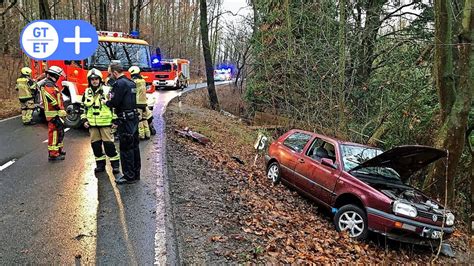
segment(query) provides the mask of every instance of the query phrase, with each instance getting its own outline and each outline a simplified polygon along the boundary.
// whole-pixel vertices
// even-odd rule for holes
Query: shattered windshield
[[[91,56],[88,60],[90,68],[94,67],[106,71],[112,60],[120,60],[124,69],[127,69],[132,66],[137,66],[146,71],[151,69],[150,55],[148,46],[140,44],[121,43],[111,42],[99,42],[99,45],[94,55]]]
[[[345,172],[352,169],[366,161],[375,157],[384,152],[380,149],[353,145],[341,145],[341,150],[343,163]],[[391,168],[387,167],[366,167],[356,170],[356,172],[364,174],[380,176],[381,177],[396,179],[400,179],[399,175],[396,171]]]

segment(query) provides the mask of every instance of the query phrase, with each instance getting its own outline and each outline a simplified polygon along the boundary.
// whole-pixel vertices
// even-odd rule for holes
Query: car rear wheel
[[[267,171],[267,178],[271,180],[274,185],[278,184],[280,181],[281,180],[280,169],[278,162],[273,162],[268,166]]]
[[[368,227],[367,218],[365,212],[359,207],[351,204],[343,206],[339,209],[334,217],[334,222],[337,231],[347,231],[350,237],[359,240],[363,240],[367,238],[368,232]]]

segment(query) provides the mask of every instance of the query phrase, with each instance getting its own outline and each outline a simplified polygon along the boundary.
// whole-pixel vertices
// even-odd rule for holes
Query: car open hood
[[[446,151],[437,149],[432,147],[416,145],[408,145],[406,146],[399,146],[391,149],[371,159],[364,162],[349,171],[352,171],[367,167],[388,167],[394,169],[400,176],[402,181],[404,182],[415,172],[425,167],[431,163],[447,155]]]

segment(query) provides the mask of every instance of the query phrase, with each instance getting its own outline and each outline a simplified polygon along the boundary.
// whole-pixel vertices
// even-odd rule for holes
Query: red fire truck
[[[61,67],[65,71],[66,77],[61,83],[63,97],[66,108],[67,114],[65,121],[66,126],[71,127],[77,127],[81,126],[80,117],[82,96],[88,85],[86,74],[92,67],[101,70],[104,78],[108,76],[107,69],[112,60],[119,60],[122,64],[125,70],[134,65],[140,67],[143,76],[147,84],[147,91],[148,105],[152,108],[155,101],[153,93],[156,89],[152,84],[156,74],[152,71],[151,64],[151,59],[149,45],[146,41],[135,37],[125,33],[115,32],[99,31],[99,45],[95,53],[85,60],[71,61],[59,61],[55,60],[45,61],[41,61],[31,60],[31,66],[34,77],[42,74],[47,67],[54,65]],[[129,76],[128,71],[125,75]]]
[[[163,59],[157,64],[152,65],[155,72],[155,78],[153,82],[153,86],[157,88],[168,88],[183,89],[188,87],[189,83],[190,75],[189,64],[189,60],[183,59]]]

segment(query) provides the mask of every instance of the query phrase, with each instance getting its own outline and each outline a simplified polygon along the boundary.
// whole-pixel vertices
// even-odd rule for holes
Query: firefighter
[[[37,91],[37,85],[35,81],[31,77],[32,70],[28,67],[23,67],[21,70],[21,76],[17,80],[16,85],[16,89],[18,92],[18,97],[21,105],[22,121],[24,125],[29,125],[36,124],[32,121],[32,117],[35,106],[34,98],[36,97]]]
[[[139,115],[139,123],[138,127],[139,133],[139,138],[142,140],[146,139],[150,139],[151,134],[150,129],[148,123],[148,119],[151,113],[147,106],[146,89],[146,82],[140,74],[141,70],[138,66],[131,66],[128,71],[130,72],[132,79],[136,85],[137,96],[136,103]]]
[[[136,109],[136,87],[135,83],[126,77],[124,75],[122,67],[119,62],[112,62],[109,67],[109,72],[114,76],[115,80],[110,95],[110,100],[106,101],[106,105],[114,109],[117,116],[117,120],[118,126],[117,130],[119,137],[120,158],[123,175],[117,176],[115,182],[118,184],[134,183],[140,179],[140,170],[141,166],[139,145],[138,124],[138,112]]]
[[[64,160],[66,152],[63,149],[64,127],[64,118],[66,115],[63,104],[62,94],[56,84],[61,76],[65,76],[63,70],[57,66],[51,66],[46,72],[46,78],[40,82],[40,88],[46,120],[48,121],[48,145],[49,159],[50,161],[59,160]]]
[[[88,128],[90,133],[92,149],[95,157],[96,165],[94,172],[104,172],[106,165],[106,156],[109,158],[114,174],[120,173],[120,169],[119,156],[116,150],[112,133],[112,131],[114,116],[111,109],[102,102],[108,97],[104,93],[102,72],[94,68],[87,73],[87,77],[89,86],[83,95],[82,100],[84,111],[81,115],[81,119],[85,128]],[[105,156],[103,151],[103,150],[105,150]]]

